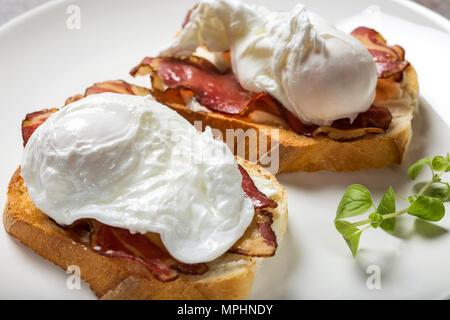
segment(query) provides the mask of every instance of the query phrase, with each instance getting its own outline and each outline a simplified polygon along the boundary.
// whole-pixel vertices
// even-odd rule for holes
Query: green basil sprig
[[[334,223],[337,230],[343,237],[352,252],[353,258],[357,254],[361,233],[370,228],[379,228],[392,233],[395,229],[397,217],[404,214],[408,214],[424,220],[435,222],[441,220],[445,214],[445,208],[443,202],[450,200],[450,187],[449,183],[442,180],[442,175],[450,170],[450,154],[444,156],[427,157],[418,161],[409,168],[408,175],[411,180],[415,180],[425,166],[430,168],[432,176],[430,180],[423,185],[417,193],[406,198],[396,195],[392,187],[390,187],[383,196],[377,208],[372,199],[371,193],[366,187],[356,184],[349,186],[345,192],[338,206]],[[352,223],[344,219],[365,214],[370,211],[372,211],[366,219]],[[403,200],[408,203],[408,207],[396,212],[396,198]]]

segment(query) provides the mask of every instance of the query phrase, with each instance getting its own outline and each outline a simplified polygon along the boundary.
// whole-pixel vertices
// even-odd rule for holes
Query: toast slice
[[[7,202],[4,210],[3,219],[5,230],[41,256],[65,270],[71,265],[80,266],[81,278],[88,282],[94,293],[101,299],[244,299],[250,291],[257,270],[264,258],[254,257],[227,253],[212,262],[208,263],[209,271],[201,275],[193,275],[181,274],[176,280],[168,282],[159,281],[143,265],[125,260],[103,256],[90,248],[74,241],[66,229],[62,228],[36,207],[30,198],[21,176],[19,167],[14,174],[9,185],[7,195]],[[287,198],[285,189],[276,181],[275,177],[257,165],[238,159],[239,163],[244,167],[251,177],[258,177],[270,180],[278,192],[269,197],[278,203],[276,208],[266,210],[273,214],[273,221],[272,228],[276,235],[278,246],[287,227]]]
[[[259,163],[274,173],[281,172],[329,170],[336,171],[355,171],[370,168],[376,169],[403,162],[412,136],[411,121],[418,106],[418,84],[417,75],[413,67],[405,58],[405,50],[397,45],[389,46],[386,40],[375,30],[360,26],[351,33],[361,41],[371,53],[377,66],[378,79],[375,102],[372,106],[389,112],[392,117],[388,124],[350,127],[319,127],[311,134],[298,134],[295,127],[283,111],[278,117],[267,119],[267,115],[273,115],[273,109],[266,103],[256,111],[260,112],[259,116],[252,117],[254,102],[261,93],[256,95],[239,114],[226,114],[226,110],[209,109],[198,103],[195,90],[203,84],[196,83],[194,87],[190,82],[196,82],[187,76],[176,86],[179,76],[171,78],[168,74],[175,68],[160,72],[161,58],[144,58],[141,63],[130,71],[131,76],[150,75],[151,92],[156,99],[172,108],[189,121],[202,129],[209,126],[215,129],[236,155]],[[204,70],[211,69],[210,61],[194,54],[194,56],[177,59]],[[227,135],[228,129],[250,132],[240,137]],[[269,167],[264,163],[268,160],[278,160],[278,165]],[[230,64],[229,55],[224,54],[224,58]],[[205,90],[205,96],[216,94]],[[181,70],[186,66],[180,64],[176,66]],[[283,106],[278,105],[274,108],[283,110]],[[172,59],[163,69],[172,63]],[[229,84],[224,88],[232,88]],[[261,110],[265,115],[261,118]]]

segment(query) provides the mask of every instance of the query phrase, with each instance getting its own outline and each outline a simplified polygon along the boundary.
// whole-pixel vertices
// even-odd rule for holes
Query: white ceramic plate
[[[449,128],[430,107],[422,100],[420,115],[413,121],[414,137],[404,165],[378,170],[368,170],[356,173],[298,173],[279,175],[279,180],[288,189],[289,203],[289,225],[286,237],[277,257],[266,262],[257,279],[250,298],[277,299],[346,298],[378,299],[405,298],[450,298],[450,214],[437,224],[418,223],[406,217],[399,220],[399,229],[395,237],[376,229],[363,234],[358,258],[353,261],[344,242],[335,230],[332,223],[340,197],[349,184],[360,183],[369,187],[377,200],[389,184],[400,194],[409,194],[412,186],[406,175],[407,167],[418,158],[450,151]],[[19,163],[22,150],[20,123],[26,113],[50,106],[60,106],[68,96],[81,92],[93,82],[119,78],[132,81],[127,72],[144,56],[151,54],[176,33],[187,11],[196,1],[155,1],[137,0],[129,1],[85,0],[52,2],[20,17],[0,28],[0,104],[2,112],[0,131],[2,156],[0,160],[0,207],[4,206],[7,183]],[[0,298],[80,299],[95,297],[85,283],[80,290],[69,290],[66,286],[67,274],[7,235],[2,227],[0,231]],[[303,2],[333,23],[358,12],[372,4],[378,4],[384,11],[421,24],[448,31],[448,21],[432,12],[410,2],[383,0],[354,0],[350,1],[312,0]],[[69,4],[75,4],[81,9],[81,29],[67,29],[68,9]],[[379,266],[381,273],[381,288],[370,290],[367,285],[368,269],[372,265]],[[277,10],[287,10],[295,5],[296,0],[276,1],[254,1]],[[147,78],[134,83],[147,84]]]

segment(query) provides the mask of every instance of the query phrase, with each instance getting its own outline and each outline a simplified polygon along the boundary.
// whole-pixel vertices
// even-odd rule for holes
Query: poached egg
[[[199,133],[190,123],[175,112],[152,98],[108,93],[103,93],[86,97],[63,108],[48,118],[33,134],[26,145],[22,160],[22,176],[31,198],[37,207],[61,225],[69,225],[81,218],[91,218],[111,226],[127,229],[134,233],[158,232],[165,247],[174,258],[185,263],[197,263],[211,261],[225,253],[244,233],[255,215],[252,202],[245,196],[241,186],[242,178],[233,155],[224,143],[214,139],[210,131]]]
[[[301,4],[296,5],[291,12],[273,12],[263,7],[248,5],[236,0],[202,0],[191,15],[181,34],[168,45],[160,50],[159,55],[169,57],[184,57],[194,54],[199,47],[204,46],[213,52],[222,52],[230,50],[232,70],[243,88],[255,93],[266,91],[276,98],[305,124],[329,125],[335,120],[348,117],[352,122],[359,113],[367,111],[374,100],[377,81],[376,67],[372,57],[360,41],[350,35],[336,29],[316,14],[309,11]]]

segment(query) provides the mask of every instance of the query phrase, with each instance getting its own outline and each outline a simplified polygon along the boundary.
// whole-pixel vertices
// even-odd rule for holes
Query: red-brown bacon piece
[[[193,91],[199,103],[214,111],[227,114],[234,115],[242,113],[247,107],[254,96],[254,94],[244,89],[236,79],[231,69],[222,74],[210,63],[207,60],[195,57],[191,57],[187,59],[161,58],[149,58],[147,57],[136,67],[131,70],[131,75],[142,74],[144,73],[143,69],[150,67],[150,72],[155,72],[162,81],[165,87],[173,89],[180,88],[188,89]]]
[[[205,273],[208,269],[207,265],[203,263],[197,264],[185,264],[178,261],[173,258],[162,248],[151,241],[149,237],[141,234],[131,234],[128,230],[112,227],[96,222],[94,222],[95,230],[91,237],[91,246],[100,254],[109,257],[123,259],[144,265],[157,279],[165,282],[175,280],[178,276],[178,272],[197,275]]]
[[[65,105],[69,104],[83,98],[93,94],[97,94],[107,92],[123,94],[135,95],[144,96],[150,94],[150,90],[142,87],[130,84],[122,80],[111,80],[108,81],[97,83],[86,89],[84,95],[77,95],[70,97],[66,100]]]
[[[332,126],[339,129],[343,129],[362,128],[372,127],[384,129],[388,128],[392,119],[392,115],[388,111],[386,108],[374,106],[371,106],[368,111],[359,114],[351,124],[348,118],[344,119],[340,119],[333,122]]]
[[[277,205],[275,201],[269,198],[261,192],[260,192],[247,172],[242,166],[238,164],[238,167],[242,176],[242,187],[245,194],[253,203],[255,209],[270,208],[275,208]]]
[[[378,77],[381,78],[388,78],[392,76],[397,75],[400,80],[401,78],[401,72],[410,65],[405,59],[405,52],[403,48],[397,45],[392,46],[388,46],[386,41],[376,30],[365,27],[359,27],[350,33],[355,37],[360,40],[372,55],[376,64]]]
[[[25,146],[32,134],[41,124],[45,122],[50,115],[58,110],[57,108],[53,108],[51,109],[43,109],[43,110],[27,114],[25,118],[22,122],[22,131],[23,145]]]
[[[275,233],[272,229],[273,217],[272,213],[264,210],[257,210],[254,218],[250,225],[241,239],[238,240],[229,251],[231,253],[235,253],[255,257],[269,257],[274,255],[278,246]]]
[[[349,119],[339,119],[334,121],[330,127],[321,127],[314,125],[307,125],[303,123],[287,109],[282,108],[284,117],[292,129],[299,134],[306,136],[317,136],[322,134],[326,134],[331,138],[338,141],[349,141],[355,139],[360,138],[368,133],[382,133],[387,129],[388,129],[392,119],[392,116],[388,109],[381,107],[371,106],[368,111],[359,114],[355,120],[351,123]]]

